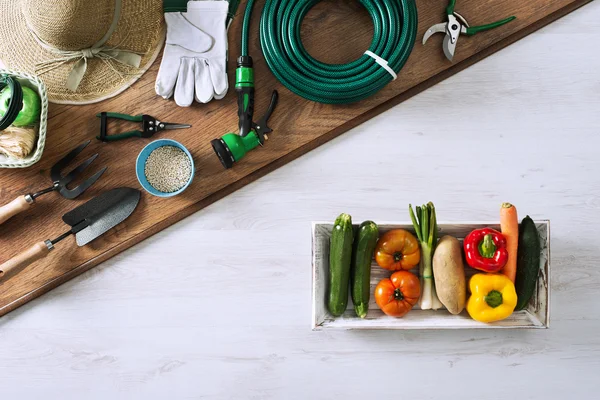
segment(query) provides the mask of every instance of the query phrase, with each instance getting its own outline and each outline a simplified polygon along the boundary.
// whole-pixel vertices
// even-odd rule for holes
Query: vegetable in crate
[[[370,296],[370,286],[371,266],[374,252],[379,236],[378,227],[373,221],[365,221],[360,225],[355,239],[351,272],[351,295],[356,315],[361,318],[365,318],[368,312]]]
[[[529,302],[536,288],[540,266],[540,241],[538,231],[534,222],[529,216],[526,216],[521,223],[519,237],[516,277],[515,286],[518,299],[516,309],[521,310],[525,308]]]
[[[499,232],[490,228],[484,228],[475,230],[468,234],[464,241],[464,247],[467,264],[473,268],[486,272],[498,272],[504,267],[508,259],[508,252],[506,248],[507,243],[505,237]]]
[[[418,242],[414,235],[407,231],[402,229],[396,229],[387,232],[380,238],[375,251],[375,258],[378,265],[383,268],[394,271],[399,270],[409,270],[416,266],[419,262],[421,257],[421,253]]]
[[[468,300],[466,308],[470,316],[475,320],[482,322],[492,322],[502,320],[506,318],[512,314],[517,303],[517,296],[514,285],[510,279],[504,275],[500,274],[486,274],[478,273],[473,276],[469,283],[469,287],[472,294]]]
[[[351,216],[347,214],[342,214],[335,220],[330,242],[329,284],[328,308],[331,314],[335,316],[341,316],[345,311],[347,307],[349,283],[350,271],[352,254],[353,234],[353,230]]]
[[[416,217],[411,205],[409,205],[409,211],[413,225],[418,237],[421,247],[420,275],[421,279],[422,293],[419,302],[420,308],[424,310],[432,309],[436,310],[442,308],[442,304],[439,300],[436,293],[436,289],[433,283],[434,279],[432,267],[432,260],[437,241],[437,221],[434,204],[430,202],[422,207],[416,206]]]
[[[417,276],[407,271],[399,271],[392,274],[390,278],[383,279],[378,284],[375,290],[375,295],[376,303],[385,314],[394,317],[401,317],[408,313],[417,302],[420,295],[420,284]]]
[[[464,266],[463,262],[460,242],[454,237],[448,235],[441,238],[436,248],[433,259],[433,270],[435,278],[435,286],[438,297],[441,302],[451,314],[457,315],[461,313],[465,307],[466,297],[466,283]]]
[[[502,271],[502,273],[510,278],[514,284],[517,267],[517,260],[519,237],[519,228],[518,217],[516,207],[509,203],[503,203],[501,207],[500,218],[501,231],[506,239],[507,244],[508,258],[507,262]]]

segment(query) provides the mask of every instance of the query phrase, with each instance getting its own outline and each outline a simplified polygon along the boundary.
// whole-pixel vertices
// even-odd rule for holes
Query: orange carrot
[[[501,272],[509,278],[514,283],[515,281],[517,265],[517,256],[518,244],[519,228],[518,217],[516,207],[509,203],[503,203],[501,207],[500,216],[501,231],[507,241],[508,260],[505,266]]]

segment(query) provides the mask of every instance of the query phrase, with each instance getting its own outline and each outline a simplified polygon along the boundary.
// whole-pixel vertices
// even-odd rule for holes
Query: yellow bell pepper
[[[515,308],[517,303],[517,296],[513,282],[507,276],[499,274],[485,274],[479,273],[472,276],[469,285],[471,295],[468,300],[466,308],[470,316],[475,320],[482,322],[492,322],[502,320],[511,315]]]

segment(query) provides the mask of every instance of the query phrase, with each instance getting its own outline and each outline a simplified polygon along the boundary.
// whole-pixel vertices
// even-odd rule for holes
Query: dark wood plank
[[[22,194],[44,187],[49,183],[48,172],[53,163],[74,146],[97,135],[100,122],[93,116],[100,111],[116,111],[132,114],[147,113],[165,121],[193,124],[193,129],[158,134],[156,138],[172,138],[184,144],[194,156],[197,168],[196,180],[184,195],[171,199],[159,199],[144,193],[139,207],[130,219],[86,247],[78,248],[73,240],[66,240],[46,259],[35,264],[13,279],[0,285],[0,316],[7,313],[195,212],[401,102],[475,63],[588,2],[590,0],[522,1],[511,0],[458,2],[457,9],[475,25],[497,20],[509,15],[517,15],[517,20],[500,28],[471,37],[461,37],[454,64],[445,61],[441,49],[441,35],[430,40],[425,48],[419,42],[428,26],[443,20],[445,1],[419,0],[419,37],[412,55],[398,79],[370,99],[353,105],[335,106],[312,103],[294,95],[276,81],[264,63],[257,35],[260,12],[255,12],[251,50],[255,60],[257,81],[257,116],[267,107],[271,90],[280,90],[280,105],[272,119],[273,134],[265,147],[252,152],[232,170],[224,171],[210,147],[209,141],[237,128],[236,99],[232,90],[224,100],[184,109],[157,97],[153,91],[160,60],[131,88],[116,98],[89,106],[65,106],[51,105],[46,149],[42,161],[27,170],[1,170],[0,175],[0,201],[7,202]],[[148,140],[131,140],[107,145],[94,141],[84,155],[100,152],[94,167],[109,166],[108,172],[81,200],[68,201],[53,193],[41,198],[38,204],[27,213],[16,217],[0,227],[0,263],[36,241],[54,237],[65,230],[61,215],[104,190],[121,186],[139,187],[135,174],[135,159]],[[373,31],[369,17],[357,1],[322,1],[308,15],[302,29],[303,41],[312,54],[328,62],[346,62],[359,56],[368,46]],[[241,20],[238,16],[230,33],[230,71],[234,71],[234,55],[238,55]],[[263,5],[259,0],[257,10]]]

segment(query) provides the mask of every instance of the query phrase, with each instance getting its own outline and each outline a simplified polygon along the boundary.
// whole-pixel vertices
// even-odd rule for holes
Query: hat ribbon
[[[131,51],[122,50],[115,47],[106,47],[105,44],[116,30],[120,16],[122,7],[122,0],[115,0],[115,10],[113,16],[113,20],[109,29],[101,40],[88,49],[76,50],[75,51],[58,49],[50,45],[40,38],[34,30],[28,25],[30,31],[35,39],[41,46],[58,55],[58,57],[37,63],[36,66],[36,72],[40,74],[46,73],[72,61],[76,61],[71,70],[67,78],[65,86],[69,90],[75,92],[79,86],[87,70],[88,59],[100,59],[110,67],[117,73],[121,74],[113,64],[115,62],[121,64],[139,68],[143,53]]]

